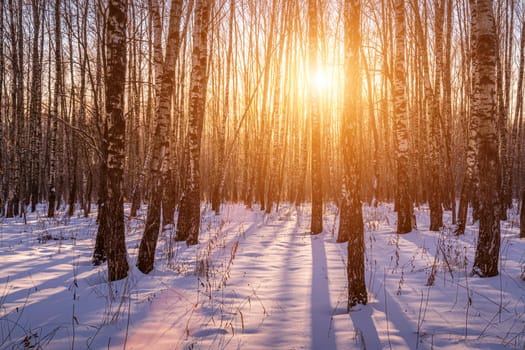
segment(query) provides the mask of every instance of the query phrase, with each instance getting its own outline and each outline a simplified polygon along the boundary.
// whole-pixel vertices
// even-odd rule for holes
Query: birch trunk
[[[343,110],[343,126],[342,135],[344,180],[339,231],[339,239],[344,236],[348,241],[347,279],[348,283],[348,296],[347,309],[349,310],[357,304],[367,304],[367,293],[365,281],[365,252],[363,219],[360,192],[361,181],[360,172],[358,139],[359,135],[359,124],[362,119],[361,94],[360,53],[361,37],[360,32],[361,0],[346,0],[344,4],[344,35],[345,57],[344,61],[345,77],[344,93],[345,99]]]
[[[502,220],[506,220],[507,216],[507,209],[512,208],[512,189],[511,184],[512,168],[513,164],[512,159],[513,154],[511,144],[512,146],[512,135],[509,135],[508,124],[508,119],[511,112],[510,108],[511,104],[510,98],[511,92],[512,63],[515,58],[513,52],[514,34],[515,0],[510,0],[510,27],[507,33],[507,43],[508,51],[506,56],[505,73],[505,84],[504,91],[506,107],[506,112],[500,126],[501,130],[501,153],[503,156],[501,165],[502,171]],[[524,31],[525,27],[521,29]]]
[[[4,121],[5,117],[3,105],[4,105],[4,95],[3,97],[4,87],[5,62],[4,55],[4,40],[0,40],[0,149],[4,150],[5,145],[4,141],[5,137],[4,132]],[[0,152],[0,216],[5,216],[5,188],[4,186],[6,181],[4,169],[4,152]],[[0,38],[4,38],[4,0],[0,0]]]
[[[205,113],[206,97],[207,88],[208,30],[210,18],[211,0],[196,0],[193,36],[192,69],[190,77],[190,93],[187,147],[188,151],[187,164],[187,174],[181,202],[177,226],[177,240],[185,240],[188,245],[194,245],[198,243],[200,224],[200,171],[199,167],[200,161],[202,132]]]
[[[38,0],[33,0],[32,2],[34,33],[33,32],[32,72],[31,94],[30,111],[31,122],[30,126],[31,138],[31,174],[30,178],[31,184],[31,210],[33,213],[36,209],[36,205],[39,199],[40,162],[41,144],[40,145],[41,135],[41,100],[42,96],[41,92],[41,72],[42,68],[40,62],[39,42],[40,30],[40,20],[41,8]]]
[[[104,15],[100,9],[96,13],[96,19],[100,31],[98,34],[101,39],[97,46],[95,75],[94,79],[90,74],[91,82],[94,95],[94,117],[96,125],[100,138],[100,147],[101,159],[99,160],[98,187],[98,211],[97,219],[98,227],[92,259],[92,264],[96,266],[106,261],[105,242],[107,234],[107,213],[106,209],[107,191],[107,142],[108,136],[107,119],[102,109],[103,74],[105,58],[105,27],[106,27]]]
[[[470,43],[471,41],[470,55],[472,71],[472,83],[470,101],[470,118],[468,130],[468,135],[466,161],[466,170],[461,191],[458,213],[457,227],[455,231],[456,235],[464,234],[467,220],[468,204],[471,199],[475,194],[477,186],[476,175],[476,171],[478,154],[478,139],[479,117],[477,111],[479,98],[478,79],[478,56],[474,46],[477,41],[478,30],[477,29],[478,24],[476,0],[469,0],[471,15],[471,22]]]
[[[401,234],[411,232],[412,230],[412,220],[413,210],[412,201],[410,197],[409,182],[409,138],[407,109],[406,88],[405,52],[406,44],[405,2],[402,0],[396,0],[394,4],[395,28],[395,39],[396,43],[394,75],[394,92],[393,90],[395,130],[397,149],[397,211],[398,215],[397,226],[397,232]]]
[[[440,230],[443,226],[443,197],[441,169],[442,168],[441,159],[442,150],[441,133],[442,117],[440,109],[441,78],[443,70],[443,25],[444,9],[442,0],[435,1],[435,59],[436,65],[435,78],[435,82],[433,90],[429,97],[431,98],[430,139],[430,145],[431,169],[433,176],[431,175],[429,204],[430,210],[430,225],[429,230],[434,231]]]
[[[515,174],[519,174],[519,168],[520,162],[519,158],[520,152],[519,148],[520,140],[520,129],[523,116],[523,85],[525,66],[525,25],[522,26],[520,41],[520,47],[518,75],[517,79],[516,104],[514,113],[514,117],[510,139],[510,151],[511,155],[506,176],[506,181],[508,184],[509,188],[517,188],[521,185],[519,179],[512,176]]]
[[[49,140],[50,158],[49,183],[48,198],[48,217],[54,217],[56,204],[56,188],[57,166],[57,143],[59,108],[59,104],[62,94],[62,53],[61,30],[61,21],[60,17],[61,5],[61,0],[56,0],[54,9],[55,11],[55,75],[54,94],[52,110],[52,119],[51,136],[48,136]]]
[[[311,195],[312,200],[311,231],[312,234],[317,234],[323,232],[323,203],[322,180],[321,153],[321,133],[320,112],[319,108],[320,102],[319,92],[315,90],[318,88],[310,81],[309,94],[310,101],[309,101],[311,125],[311,167],[310,171],[311,175]],[[318,36],[318,23],[319,13],[317,0],[308,0],[308,52],[310,76],[314,76],[318,68],[319,43]]]
[[[174,81],[175,65],[180,46],[180,24],[182,12],[182,0],[174,0],[171,5],[169,29],[165,60],[161,57],[157,59],[157,55],[162,55],[161,40],[157,35],[161,35],[162,25],[160,19],[158,0],[151,0],[151,9],[154,17],[155,35],[155,69],[162,69],[162,75],[156,77],[156,82],[160,87],[158,94],[156,110],[156,123],[153,141],[152,156],[150,166],[151,190],[144,234],[140,243],[137,267],[144,273],[148,273],[153,269],[156,246],[160,228],[162,196],[163,192],[162,183],[162,173],[168,169],[162,169],[169,148],[169,129],[171,102],[174,88]]]
[[[453,4],[453,0],[446,0],[444,5],[446,6],[446,24],[444,56],[443,77],[443,124],[445,151],[445,178],[445,188],[444,186],[446,205],[450,207],[452,218],[452,224],[456,224],[456,204],[455,181],[453,169],[452,154],[452,129],[453,125],[452,102],[452,72],[451,59],[453,23],[453,13],[452,8]]]
[[[473,268],[473,272],[481,277],[490,277],[498,274],[498,267],[500,244],[499,177],[498,132],[497,126],[498,120],[495,90],[496,92],[496,31],[491,0],[477,0],[476,54],[478,61],[478,81],[479,99],[477,103],[476,113],[479,119],[478,145],[479,149],[478,157],[480,178],[479,191],[480,208],[479,235]]]
[[[113,281],[125,278],[128,274],[128,267],[125,238],[123,195],[122,189],[125,151],[125,132],[124,99],[127,57],[126,42],[127,10],[127,0],[110,0],[107,14],[106,47],[106,78],[105,82],[106,102],[105,108],[108,125],[107,152],[107,197],[105,205],[107,212],[107,228],[105,240],[105,248],[108,264],[108,280]]]
[[[226,129],[226,125],[230,112],[230,84],[232,67],[233,49],[233,28],[235,16],[235,0],[230,0],[228,34],[228,43],[226,57],[226,69],[225,76],[224,99],[222,117],[218,127],[217,138],[218,138],[217,161],[217,172],[212,197],[212,210],[214,210],[217,215],[220,213],[220,206],[223,200],[226,171],[225,155]]]

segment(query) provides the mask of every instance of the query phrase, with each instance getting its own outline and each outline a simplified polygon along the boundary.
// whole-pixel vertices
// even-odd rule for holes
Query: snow
[[[242,204],[222,206],[222,215],[216,217],[208,207],[203,207],[200,245],[188,247],[183,243],[169,243],[175,232],[170,226],[160,235],[155,268],[148,276],[134,268],[145,217],[144,209],[138,218],[127,221],[127,245],[131,270],[128,279],[108,284],[105,265],[93,268],[91,261],[97,227],[95,213],[84,219],[80,211],[70,219],[61,211],[56,219],[49,219],[43,206],[27,217],[27,224],[20,218],[0,219],[0,349],[36,348],[51,349],[368,349],[523,349],[525,345],[525,283],[519,278],[524,261],[525,243],[519,239],[519,226],[516,211],[509,211],[509,221],[502,222],[502,242],[499,277],[481,279],[470,275],[475,249],[477,229],[475,225],[468,226],[464,236],[454,237],[449,212],[445,214],[446,227],[440,232],[428,232],[428,208],[416,208],[418,229],[406,235],[395,235],[396,216],[390,205],[383,204],[376,208],[364,207],[366,254],[366,277],[370,304],[346,311],[346,243],[336,243],[337,224],[336,209],[332,204],[325,207],[324,233],[314,236],[309,234],[310,208],[306,206],[281,205],[279,211],[268,215],[256,209],[246,209]],[[435,276],[433,287],[426,284],[434,270]]]

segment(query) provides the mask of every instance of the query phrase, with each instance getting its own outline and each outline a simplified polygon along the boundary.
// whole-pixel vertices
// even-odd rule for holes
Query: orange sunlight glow
[[[322,92],[327,90],[330,87],[331,83],[331,79],[327,71],[321,67],[320,67],[314,72],[312,82],[313,86],[317,89],[318,92]]]

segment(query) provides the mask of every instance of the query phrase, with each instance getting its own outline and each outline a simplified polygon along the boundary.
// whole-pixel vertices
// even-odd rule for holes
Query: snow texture
[[[415,209],[419,229],[404,235],[395,235],[396,215],[388,204],[364,209],[366,253],[366,278],[370,304],[346,312],[346,243],[336,243],[337,224],[336,207],[325,206],[324,233],[314,236],[309,235],[310,207],[281,206],[279,212],[266,215],[260,211],[246,209],[241,205],[222,205],[222,216],[215,216],[209,207],[203,207],[200,245],[188,247],[183,243],[169,243],[175,233],[172,227],[166,228],[159,237],[155,269],[146,276],[134,268],[143,229],[145,210],[138,218],[127,221],[127,245],[131,270],[128,279],[108,284],[106,266],[92,267],[91,259],[97,229],[94,214],[87,218],[76,216],[69,219],[60,210],[55,219],[46,218],[44,206],[28,216],[27,224],[20,218],[0,220],[0,349],[38,348],[49,349],[392,349],[523,349],[525,342],[525,283],[519,278],[524,259],[525,243],[520,240],[516,211],[509,211],[509,221],[502,223],[501,275],[485,279],[470,276],[477,234],[477,226],[467,226],[465,235],[455,238],[452,227],[447,226],[440,232],[428,232],[428,207]],[[433,270],[435,274],[433,287],[426,285]],[[449,226],[450,212],[445,212],[445,221]]]

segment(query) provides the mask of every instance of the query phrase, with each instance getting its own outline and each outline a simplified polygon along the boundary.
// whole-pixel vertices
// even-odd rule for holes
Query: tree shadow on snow
[[[311,322],[312,349],[336,349],[335,335],[331,326],[332,308],[331,304],[328,284],[327,263],[323,237],[322,235],[311,236],[312,258],[312,265]]]

